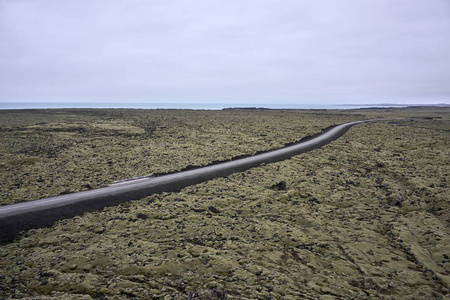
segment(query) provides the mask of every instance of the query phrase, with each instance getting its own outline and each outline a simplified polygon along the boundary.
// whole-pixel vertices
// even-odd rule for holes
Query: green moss
[[[7,162],[7,165],[12,166],[23,166],[32,165],[40,161],[41,161],[41,159],[36,157],[28,157],[26,158],[18,159],[10,161]]]
[[[271,146],[300,138],[303,132],[313,132],[327,124],[379,116],[417,118],[403,121],[363,124],[354,127],[345,135],[327,146],[278,163],[270,164],[186,188],[178,193],[164,193],[59,222],[52,227],[30,231],[16,242],[0,247],[0,296],[8,299],[17,296],[59,298],[82,297],[99,298],[162,298],[185,299],[192,289],[208,294],[217,287],[225,289],[230,299],[299,299],[303,298],[406,299],[447,297],[449,266],[448,235],[450,163],[448,123],[450,116],[447,111],[404,109],[400,110],[364,110],[341,112],[222,112],[164,111],[158,116],[153,112],[120,110],[60,111],[45,115],[50,121],[36,126],[43,117],[34,115],[24,123],[1,133],[8,137],[16,131],[26,130],[49,134],[48,128],[60,128],[53,137],[54,145],[61,145],[61,133],[69,146],[54,158],[44,155],[38,157],[49,167],[39,183],[29,185],[26,176],[32,177],[34,164],[27,166],[28,176],[17,169],[9,182],[22,181],[27,190],[11,189],[10,200],[27,191],[43,196],[48,185],[52,193],[64,189],[76,189],[82,184],[102,184],[114,177],[139,175],[185,167],[186,163],[205,164],[219,156],[227,157],[228,151],[241,154],[263,149],[269,139]],[[5,152],[1,154],[11,160],[23,158],[23,154]],[[272,185],[286,181],[286,190],[272,190]],[[7,147],[14,149],[22,141],[15,136]],[[69,114],[70,127],[58,117]],[[79,181],[70,181],[72,177],[79,178],[81,173],[89,176]],[[8,183],[1,192],[7,194],[13,185]],[[221,213],[207,213],[210,206],[217,208]],[[78,127],[86,128],[86,133],[79,133]],[[137,214],[146,214],[147,219],[138,218]],[[85,168],[85,161],[93,167]]]

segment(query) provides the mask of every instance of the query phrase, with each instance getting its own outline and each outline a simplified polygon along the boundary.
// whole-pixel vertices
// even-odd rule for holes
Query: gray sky
[[[303,103],[450,103],[450,0],[316,0],[312,1],[224,0],[220,1],[204,0],[122,0],[0,0],[0,102],[27,101],[184,102]]]

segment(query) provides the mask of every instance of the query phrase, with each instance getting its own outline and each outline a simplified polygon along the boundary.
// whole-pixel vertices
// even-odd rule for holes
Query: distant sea
[[[325,105],[303,104],[262,104],[224,103],[117,103],[107,103],[63,102],[0,102],[0,109],[48,109],[71,108],[119,108],[142,109],[185,109],[208,110],[220,110],[224,108],[239,107],[252,108],[250,107],[277,109],[354,109],[374,107],[402,107],[402,106],[386,104],[362,105],[333,105],[329,104]]]

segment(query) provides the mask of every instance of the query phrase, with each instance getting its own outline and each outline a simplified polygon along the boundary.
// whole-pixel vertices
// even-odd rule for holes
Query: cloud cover
[[[446,0],[415,1],[403,0],[358,1],[342,0],[294,1],[248,0],[238,1],[176,0],[131,1],[0,0],[0,101],[93,101],[160,102],[196,102],[297,103],[371,103],[384,102],[423,103],[450,102],[450,3]]]

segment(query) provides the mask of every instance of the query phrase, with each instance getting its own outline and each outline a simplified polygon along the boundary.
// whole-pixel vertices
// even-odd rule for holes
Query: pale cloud
[[[450,102],[450,7],[446,0],[417,1],[399,0],[367,1],[269,1],[265,0],[223,1],[190,0],[182,1],[122,1],[0,0],[0,101],[98,101],[203,102],[221,101],[306,103],[319,101],[324,103],[341,102]]]

